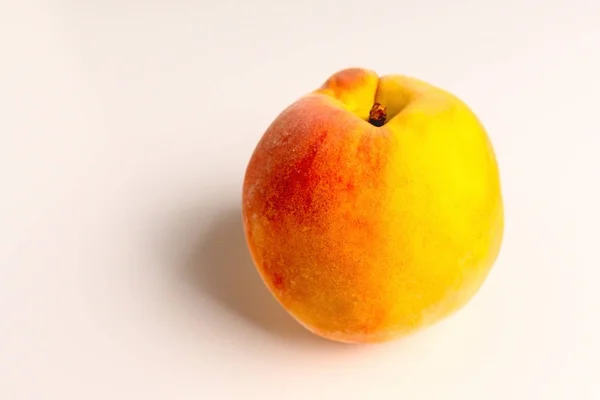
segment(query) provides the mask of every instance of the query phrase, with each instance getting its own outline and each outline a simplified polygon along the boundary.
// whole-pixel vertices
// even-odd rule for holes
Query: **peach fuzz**
[[[492,145],[482,124],[467,105],[451,93],[418,79],[401,75],[378,76],[373,70],[350,68],[335,73],[315,90],[304,95],[279,114],[260,139],[247,166],[242,192],[242,216],[248,247],[256,267],[266,286],[280,304],[301,324],[316,335],[340,342],[382,342],[398,338],[438,322],[466,305],[484,283],[500,251],[504,225],[503,205],[498,166]]]

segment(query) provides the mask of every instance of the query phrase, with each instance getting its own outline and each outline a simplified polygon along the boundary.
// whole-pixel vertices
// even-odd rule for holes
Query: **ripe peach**
[[[301,97],[281,113],[268,128],[257,145],[248,164],[243,186],[243,221],[248,247],[260,275],[271,293],[298,322],[317,335],[340,342],[380,342],[400,337],[437,322],[463,307],[481,287],[499,253],[504,229],[504,214],[498,167],[493,148],[484,127],[466,104],[451,93],[415,78],[399,75],[379,76],[370,69],[350,68],[335,73],[319,88]]]

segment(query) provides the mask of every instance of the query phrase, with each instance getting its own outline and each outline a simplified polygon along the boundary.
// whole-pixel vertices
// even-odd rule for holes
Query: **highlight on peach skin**
[[[383,342],[399,338],[431,325],[451,315],[466,305],[481,288],[499,254],[504,230],[504,212],[498,165],[492,144],[484,127],[472,110],[461,99],[445,90],[415,78],[402,75],[379,75],[370,69],[348,68],[332,75],[320,86],[302,96],[278,115],[259,141],[248,163],[243,184],[242,213],[247,244],[255,265],[266,286],[282,307],[309,331],[324,338],[347,343]]]

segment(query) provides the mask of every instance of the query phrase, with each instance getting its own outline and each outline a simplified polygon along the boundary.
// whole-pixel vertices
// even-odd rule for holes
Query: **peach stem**
[[[383,126],[386,120],[387,115],[386,114],[386,110],[385,106],[384,106],[379,103],[375,103],[371,109],[369,114],[369,118],[368,122],[373,125],[377,127]]]

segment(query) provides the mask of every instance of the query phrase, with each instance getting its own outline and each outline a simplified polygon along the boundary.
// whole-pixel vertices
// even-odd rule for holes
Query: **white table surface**
[[[0,0],[0,400],[208,399],[600,399],[600,256],[600,6],[594,0],[412,1],[240,1]],[[296,324],[266,292],[249,259],[239,221],[240,188],[248,158],[266,127],[286,105],[323,82],[331,73],[348,66],[361,66],[385,73],[411,74],[451,90],[470,104],[487,126],[500,162],[507,214],[505,239],[501,255],[484,287],[468,306],[452,318],[405,340],[373,346],[342,345],[319,339]]]

